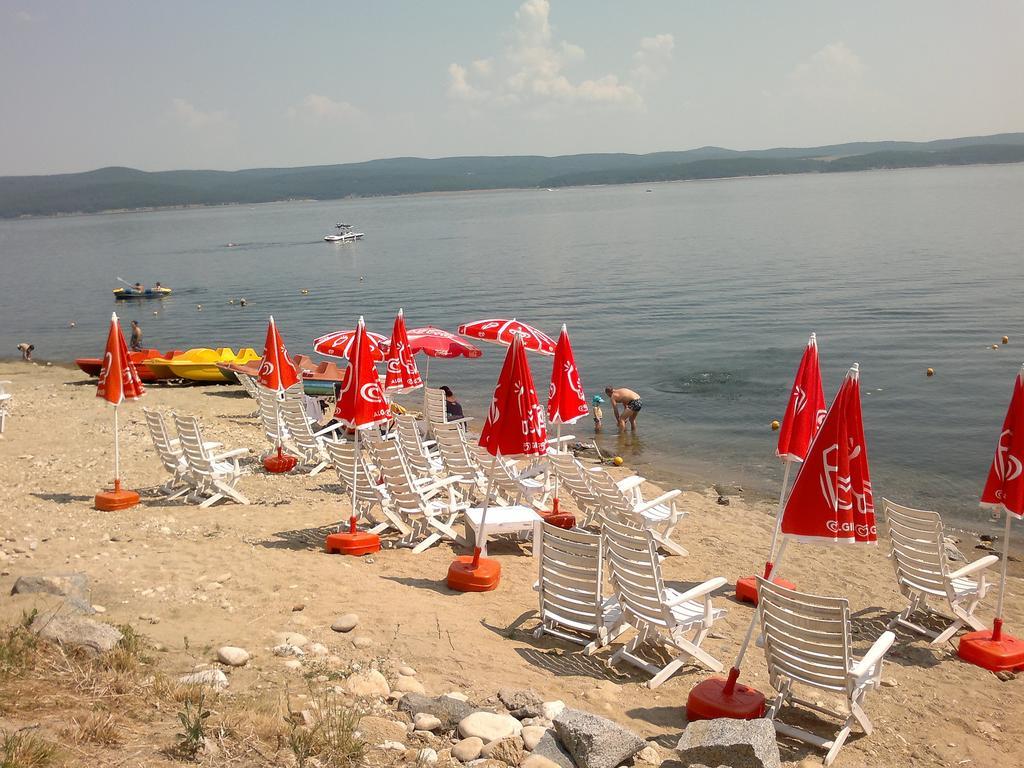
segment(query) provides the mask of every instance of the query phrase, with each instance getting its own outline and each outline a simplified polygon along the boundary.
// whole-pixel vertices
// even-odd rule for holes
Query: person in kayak
[[[136,282],[133,287],[134,292],[141,294],[145,293],[145,286],[140,282]]]
[[[141,327],[136,320],[131,320],[131,328],[130,349],[133,351],[142,351],[142,340],[143,336]]]

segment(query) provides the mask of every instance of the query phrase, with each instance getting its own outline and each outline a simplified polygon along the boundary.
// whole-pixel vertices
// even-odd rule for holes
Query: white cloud
[[[798,87],[808,90],[826,90],[838,88],[847,89],[860,86],[866,68],[861,58],[842,41],[836,41],[825,46],[797,65],[790,75],[790,80]]]
[[[612,73],[589,79],[573,79],[568,69],[586,60],[586,51],[580,46],[568,41],[555,39],[550,20],[550,0],[525,0],[515,13],[508,44],[501,55],[476,60],[468,67],[458,63],[449,64],[447,94],[453,101],[479,105],[530,107],[536,115],[538,109],[550,105],[602,105],[624,109],[641,109],[644,105],[641,90],[664,73],[671,59],[674,40],[671,34],[661,34],[642,39],[631,72],[625,77]]]
[[[173,98],[171,113],[176,120],[189,129],[196,130],[229,125],[230,121],[226,112],[220,111],[203,112],[186,100],[181,98]]]
[[[320,121],[347,122],[362,116],[362,111],[347,101],[336,101],[326,96],[318,94],[308,94],[299,106],[289,108],[287,113],[290,118],[304,118]]]

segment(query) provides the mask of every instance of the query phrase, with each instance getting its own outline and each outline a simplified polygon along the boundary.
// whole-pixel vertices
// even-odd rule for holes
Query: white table
[[[487,509],[486,532],[488,537],[499,534],[522,533],[529,533],[536,542],[542,519],[532,508],[524,506],[492,506]],[[470,547],[474,547],[479,537],[478,533],[483,513],[483,507],[467,508],[463,515]],[[486,541],[482,545],[482,554],[486,556]]]

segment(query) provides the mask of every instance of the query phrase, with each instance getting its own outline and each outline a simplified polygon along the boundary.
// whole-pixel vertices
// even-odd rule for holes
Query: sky
[[[786,1],[694,0],[387,0],[171,2],[0,0],[0,175],[52,174],[116,165],[146,170],[281,167],[353,162],[383,157],[662,151],[713,145],[739,149],[819,145],[861,140],[923,140],[1024,130],[1024,2],[1017,0]]]

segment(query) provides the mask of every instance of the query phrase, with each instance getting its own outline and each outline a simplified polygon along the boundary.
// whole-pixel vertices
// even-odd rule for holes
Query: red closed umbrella
[[[540,404],[526,357],[523,337],[514,335],[505,359],[480,436],[479,443],[497,462],[503,456],[507,457],[544,455],[547,450],[547,433]],[[481,557],[481,550],[486,541],[486,520],[491,494],[491,483],[494,466],[492,462],[474,556],[457,558],[451,565],[448,575],[448,586],[462,591],[483,591],[495,588],[500,578],[500,566],[497,561]]]
[[[315,352],[327,356],[350,360],[352,359],[352,349],[358,329],[332,332],[314,339],[313,346]],[[386,337],[379,334],[367,332],[364,327],[364,348],[373,362],[381,362],[385,359],[388,341]]]
[[[992,671],[1012,670],[1024,668],[1024,641],[1003,632],[1003,614],[1012,517],[1024,518],[1024,365],[1015,380],[1010,403],[998,440],[993,461],[981,497],[981,505],[993,508],[1005,515],[1000,585],[992,631],[984,630],[963,635],[958,645],[958,654],[962,658]]]
[[[556,347],[548,396],[547,414],[549,422],[556,424],[571,424],[588,414],[589,410],[566,326],[563,323]]]
[[[359,431],[374,428],[390,420],[390,409],[382,391],[378,375],[371,358],[371,349],[363,318],[359,317],[350,348],[350,363],[338,400],[334,417],[345,426],[354,431],[354,445],[352,503],[349,532],[332,534],[327,537],[326,548],[329,552],[338,551],[348,554],[365,554],[380,550],[379,535],[357,531],[357,520],[356,485],[358,478],[359,446]]]
[[[116,313],[112,313],[97,389],[97,397],[104,399],[114,406],[114,424],[115,470],[113,491],[96,494],[95,505],[97,509],[108,511],[123,509],[133,506],[139,502],[139,494],[134,491],[121,489],[119,466],[119,439],[118,406],[126,399],[136,399],[145,394],[145,390],[135,366],[132,362],[118,320]]]
[[[269,316],[268,326],[263,356],[260,362],[257,375],[259,384],[281,395],[284,391],[300,381],[298,369],[295,363],[289,356],[275,323],[273,316]],[[263,465],[270,473],[281,473],[290,471],[297,465],[297,459],[293,456],[284,456],[282,444],[279,439],[275,453],[263,458]]]
[[[423,381],[418,371],[406,331],[404,316],[404,311],[400,309],[394,323],[392,335],[388,343],[388,352],[386,360],[386,371],[385,390],[391,392],[406,393],[423,386]]]
[[[518,336],[521,340],[526,350],[548,355],[554,355],[556,345],[554,340],[538,329],[515,319],[489,319],[461,325],[458,330],[461,335],[507,346],[511,345],[514,338]]]

